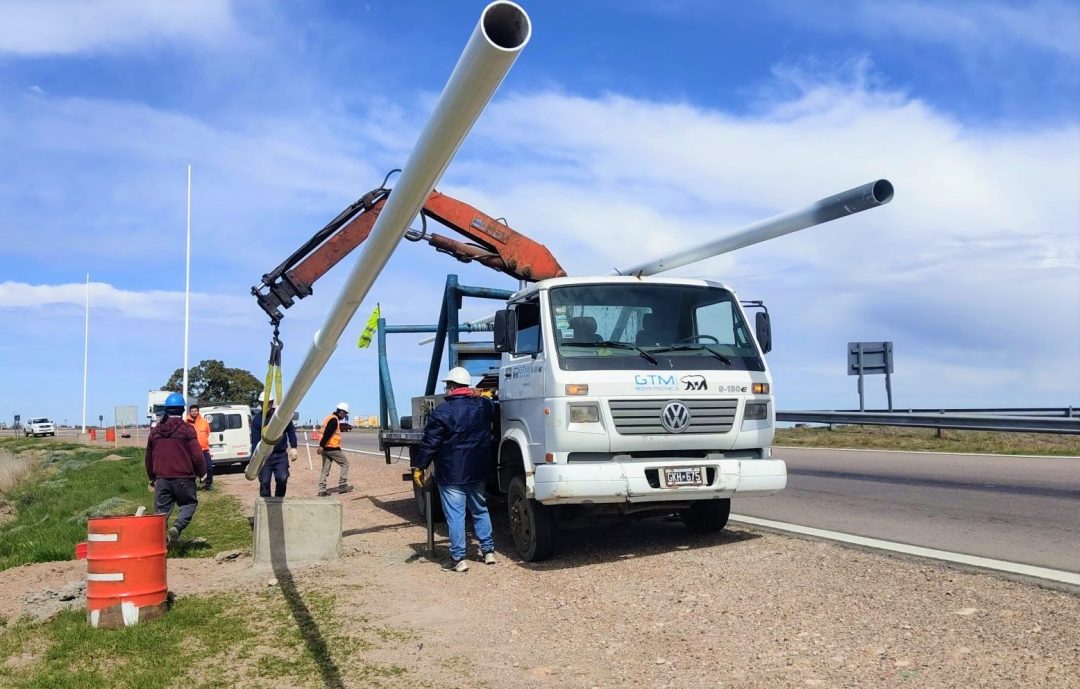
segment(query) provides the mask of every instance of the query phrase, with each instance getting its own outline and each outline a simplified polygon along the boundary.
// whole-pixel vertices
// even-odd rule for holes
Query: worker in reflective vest
[[[202,450],[206,466],[206,474],[202,486],[202,490],[211,490],[213,481],[213,466],[212,459],[209,449],[210,447],[209,438],[211,430],[209,422],[201,415],[198,405],[192,404],[189,408],[189,414],[186,421],[194,427],[199,444]]]
[[[317,452],[322,458],[322,466],[318,490],[318,496],[323,497],[328,495],[327,485],[332,465],[336,463],[339,467],[338,493],[348,493],[354,489],[348,483],[349,461],[340,447],[341,422],[348,418],[349,408],[347,402],[340,402],[333,413],[327,416],[323,423],[322,435]]]

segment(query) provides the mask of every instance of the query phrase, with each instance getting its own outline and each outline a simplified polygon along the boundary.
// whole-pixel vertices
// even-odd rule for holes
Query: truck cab
[[[732,496],[768,495],[786,487],[786,465],[771,456],[775,411],[769,370],[764,356],[771,338],[768,314],[758,314],[756,339],[735,293],[722,284],[703,280],[614,276],[603,278],[559,278],[542,281],[514,294],[495,320],[495,348],[503,352],[498,377],[501,429],[497,461],[498,488],[506,492],[515,544],[526,559],[542,559],[550,550],[554,525],[565,517],[678,512],[692,531],[716,531],[726,524]]]

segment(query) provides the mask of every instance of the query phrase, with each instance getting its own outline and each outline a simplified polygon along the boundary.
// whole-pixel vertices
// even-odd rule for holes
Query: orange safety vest
[[[335,432],[331,438],[326,442],[325,447],[331,449],[336,449],[340,448],[340,428],[341,420],[337,418],[336,414],[332,413],[324,419],[323,426],[324,432],[331,419],[337,420],[338,424]]]
[[[210,446],[209,442],[210,426],[205,417],[200,414],[197,418],[193,419],[189,414],[187,421],[194,426],[200,447],[204,451],[208,451]]]

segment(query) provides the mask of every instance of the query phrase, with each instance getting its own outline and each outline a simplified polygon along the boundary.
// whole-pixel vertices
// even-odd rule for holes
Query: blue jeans
[[[206,469],[206,478],[203,484],[205,488],[211,488],[213,481],[213,463],[210,452],[204,449],[203,453]]]
[[[465,515],[466,505],[472,518],[476,537],[480,543],[481,552],[494,551],[491,520],[486,504],[484,482],[455,485],[438,484],[444,514],[446,518],[450,540],[450,556],[455,561],[463,560],[466,555]]]
[[[286,454],[271,454],[265,461],[258,474],[260,489],[260,497],[270,497],[271,476],[275,483],[274,497],[284,497],[287,489],[287,483],[290,473],[288,458]]]

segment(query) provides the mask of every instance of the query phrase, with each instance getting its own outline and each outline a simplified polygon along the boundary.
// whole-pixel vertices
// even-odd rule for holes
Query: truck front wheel
[[[690,508],[680,512],[684,524],[690,533],[698,534],[716,532],[722,530],[727,524],[730,512],[730,499],[716,499],[699,501],[692,504]]]
[[[544,560],[551,554],[553,539],[553,528],[550,510],[540,503],[527,497],[526,487],[524,477],[516,476],[510,481],[507,498],[510,526],[518,553],[525,561],[532,562]]]

